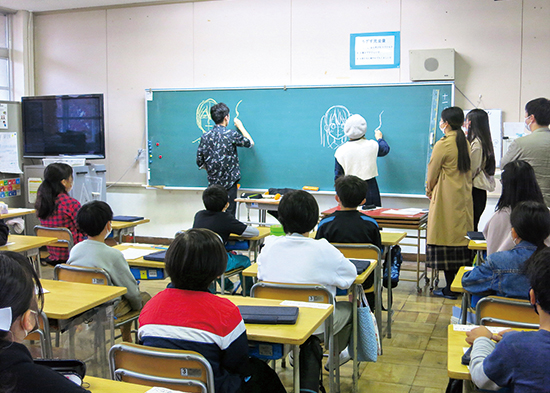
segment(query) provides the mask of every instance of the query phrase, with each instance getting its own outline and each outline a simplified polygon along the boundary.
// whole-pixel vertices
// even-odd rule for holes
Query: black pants
[[[236,204],[235,200],[237,197],[238,185],[238,181],[237,180],[228,190],[227,188],[229,206],[226,212],[233,216],[235,216],[236,212]]]
[[[488,191],[473,187],[472,190],[473,203],[474,225],[474,231],[478,231],[478,225],[480,218],[484,211],[486,206],[487,196],[487,192]]]

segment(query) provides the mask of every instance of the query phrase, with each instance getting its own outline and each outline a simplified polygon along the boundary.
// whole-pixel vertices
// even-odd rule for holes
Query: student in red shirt
[[[75,245],[84,239],[84,235],[77,229],[76,218],[77,213],[80,208],[80,203],[75,199],[69,196],[68,193],[72,188],[73,182],[72,167],[63,163],[54,163],[47,166],[44,172],[44,179],[38,190],[35,206],[38,218],[43,226],[55,228],[60,227],[68,228],[72,234]],[[66,262],[69,256],[69,252],[67,248],[53,247],[48,246],[49,257],[45,260],[48,264],[54,265]]]

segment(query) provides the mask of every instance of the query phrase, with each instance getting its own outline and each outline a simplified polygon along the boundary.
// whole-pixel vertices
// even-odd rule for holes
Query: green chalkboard
[[[242,177],[240,183],[242,188],[300,188],[306,185],[319,187],[321,192],[333,190],[334,174],[334,150],[347,140],[343,134],[343,123],[351,114],[360,113],[368,122],[367,136],[374,139],[374,130],[379,127],[391,149],[389,155],[378,159],[378,183],[382,193],[424,194],[427,159],[431,153],[431,143],[442,137],[438,127],[440,111],[452,104],[453,83],[413,84],[342,86],[171,90],[153,90],[149,92],[147,102],[147,121],[149,148],[148,184],[179,187],[207,187],[206,171],[198,169],[195,162],[200,135],[213,127],[208,108],[219,101],[229,105],[232,119],[238,116],[255,141],[253,149],[239,148]]]

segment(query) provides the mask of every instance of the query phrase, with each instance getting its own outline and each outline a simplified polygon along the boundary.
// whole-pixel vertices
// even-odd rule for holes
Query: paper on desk
[[[280,305],[287,306],[304,307],[320,309],[326,309],[330,307],[331,305],[327,303],[304,302],[299,301],[295,301],[285,300],[280,303]]]
[[[42,288],[42,294],[45,294],[51,292],[48,290],[43,287]],[[35,286],[35,294],[38,294],[38,287]]]
[[[468,325],[457,324],[453,325],[453,330],[456,331],[462,331],[466,332],[478,327],[480,326],[476,325]],[[511,328],[507,327],[504,327],[486,326],[489,331],[494,334],[496,334],[504,330],[507,330]]]
[[[125,259],[128,260],[136,259],[152,253],[160,250],[156,249],[152,249],[154,248],[146,249],[133,248],[129,248],[121,251],[124,256]]]
[[[9,246],[15,244],[15,242],[8,242],[3,246]]]
[[[474,269],[474,266],[467,266],[465,267],[464,268],[465,271],[470,271]]]
[[[144,393],[169,393],[173,392],[176,393],[180,391],[177,391],[162,387],[154,387]]]
[[[403,215],[411,216],[414,215],[418,214],[422,212],[422,209],[416,208],[407,208],[405,209],[393,209],[384,211],[383,214]]]

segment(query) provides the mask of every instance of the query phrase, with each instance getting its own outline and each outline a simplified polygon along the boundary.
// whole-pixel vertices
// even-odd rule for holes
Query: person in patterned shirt
[[[237,151],[237,147],[243,147],[250,148],[254,146],[254,142],[242,123],[238,118],[234,118],[234,124],[238,130],[232,130],[226,128],[230,120],[229,109],[225,103],[220,103],[211,107],[211,118],[216,124],[212,130],[203,134],[201,138],[197,153],[196,162],[200,169],[206,168],[209,185],[218,184],[223,186],[228,192],[230,206],[226,211],[233,216],[235,216],[236,204],[234,200],[237,196],[237,184],[241,176],[238,156]]]
[[[44,179],[37,192],[37,199],[35,205],[36,210],[42,226],[51,227],[61,227],[68,228],[72,233],[74,245],[84,240],[84,234],[77,229],[76,218],[77,213],[80,208],[80,203],[75,199],[69,196],[68,193],[72,188],[73,182],[72,167],[63,163],[54,163],[47,166],[44,172]],[[45,260],[48,264],[55,265],[59,263],[65,263],[69,256],[69,252],[67,248],[53,247],[48,246],[49,257]]]

